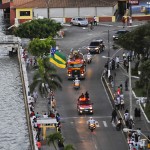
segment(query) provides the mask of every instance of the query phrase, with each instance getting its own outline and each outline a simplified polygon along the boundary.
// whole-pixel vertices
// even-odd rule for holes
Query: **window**
[[[20,11],[20,16],[30,16],[30,11]]]

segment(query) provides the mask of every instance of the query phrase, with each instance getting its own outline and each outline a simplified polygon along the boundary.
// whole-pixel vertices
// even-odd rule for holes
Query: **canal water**
[[[0,46],[0,150],[29,150],[30,148],[29,138],[26,119],[24,103],[23,97],[22,86],[19,70],[19,66],[17,57],[9,58],[11,57],[3,55],[5,50],[5,47]],[[4,24],[1,11],[0,12],[0,35],[2,35],[3,34]]]

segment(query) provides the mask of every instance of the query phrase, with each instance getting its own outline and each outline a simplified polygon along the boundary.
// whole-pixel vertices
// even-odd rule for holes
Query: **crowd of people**
[[[56,128],[58,132],[62,132],[61,131],[60,114],[57,112],[56,107],[56,100],[54,96],[54,92],[52,91],[51,90],[48,94],[48,103],[50,107],[48,108],[50,108],[47,113],[46,111],[43,115],[38,112],[35,113],[34,111],[34,107],[36,102],[38,98],[38,94],[35,90],[35,92],[29,96],[28,97],[29,108],[30,112],[30,116],[32,119],[32,123],[33,127],[36,132],[36,141],[37,141],[36,143],[39,150],[41,149],[41,139],[42,141],[41,131],[40,124],[37,123],[37,119],[41,118],[45,119],[43,118],[56,118],[57,124],[56,123]]]

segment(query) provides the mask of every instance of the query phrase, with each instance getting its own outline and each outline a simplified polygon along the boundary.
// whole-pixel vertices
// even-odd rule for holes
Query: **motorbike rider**
[[[77,76],[74,81],[74,85],[79,84],[80,84],[80,81]]]
[[[85,97],[85,98],[89,99],[89,94],[86,90]]]
[[[88,52],[87,57],[87,59],[91,60],[92,58],[92,54],[91,56],[90,52]]]
[[[90,119],[89,118],[88,122],[89,127],[91,124],[94,124],[95,126],[96,122],[91,116]]]

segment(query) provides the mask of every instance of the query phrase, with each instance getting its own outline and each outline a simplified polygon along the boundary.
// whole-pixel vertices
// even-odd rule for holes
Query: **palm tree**
[[[69,144],[65,146],[64,150],[74,150],[76,149],[72,146],[74,145]]]
[[[61,141],[63,144],[63,140],[64,141],[62,136],[61,133],[58,132],[51,134],[46,137],[47,142],[50,147],[51,143],[52,143],[55,149],[56,150],[57,150],[56,143],[56,142]]]
[[[60,89],[60,90],[62,89],[61,82],[62,84],[62,80],[56,73],[56,69],[47,61],[50,59],[46,58],[42,59],[43,58],[38,58],[37,63],[38,61],[38,70],[36,70],[33,77],[33,81],[30,85],[30,93],[31,91],[31,94],[38,85],[38,89],[41,96],[46,95],[47,95],[48,91],[47,86],[52,90]]]

